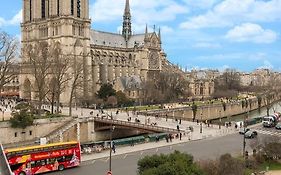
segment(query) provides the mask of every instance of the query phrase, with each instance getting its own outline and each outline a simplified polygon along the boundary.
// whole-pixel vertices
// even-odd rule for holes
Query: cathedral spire
[[[162,40],[161,42],[161,28],[159,26],[158,37],[161,45]]]
[[[127,43],[132,34],[131,25],[131,18],[130,7],[129,0],[126,0],[126,2],[123,18],[123,27],[122,34],[126,41]]]

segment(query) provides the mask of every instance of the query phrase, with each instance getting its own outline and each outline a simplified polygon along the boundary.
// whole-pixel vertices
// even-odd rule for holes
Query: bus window
[[[57,158],[57,161],[60,162],[64,162],[65,160],[65,156]]]
[[[69,155],[65,157],[65,161],[71,161],[73,156],[74,155]]]
[[[35,161],[31,161],[30,164],[31,164],[31,168],[37,167],[36,166]]]
[[[19,164],[10,165],[11,170],[14,171],[15,171],[20,168],[23,164],[24,163],[17,163]]]

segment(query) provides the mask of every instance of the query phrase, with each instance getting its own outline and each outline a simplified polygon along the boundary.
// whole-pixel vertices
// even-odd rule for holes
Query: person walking
[[[180,140],[182,140],[182,133],[180,133]]]

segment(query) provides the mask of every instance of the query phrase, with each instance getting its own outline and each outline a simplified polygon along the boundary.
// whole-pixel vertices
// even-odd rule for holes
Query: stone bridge
[[[166,127],[151,125],[144,124],[137,122],[130,122],[121,120],[111,119],[107,117],[102,118],[100,117],[85,117],[81,118],[76,118],[65,124],[64,126],[57,129],[45,136],[48,143],[54,142],[63,141],[77,140],[83,142],[93,141],[93,137],[91,137],[91,133],[93,135],[99,132],[108,132],[113,125],[117,129],[137,130],[139,134],[140,133],[169,133],[174,134],[179,132],[179,130]],[[180,132],[184,132],[182,129]]]

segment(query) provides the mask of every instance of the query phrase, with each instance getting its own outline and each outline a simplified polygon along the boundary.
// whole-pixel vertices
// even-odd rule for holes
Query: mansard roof
[[[126,48],[126,43],[125,39],[121,34],[105,32],[101,31],[93,30],[91,30],[90,35],[91,44],[100,46],[104,46],[122,48]],[[135,45],[139,46],[144,45],[145,34],[137,34],[131,36],[128,42],[128,48],[132,48],[136,46]]]

